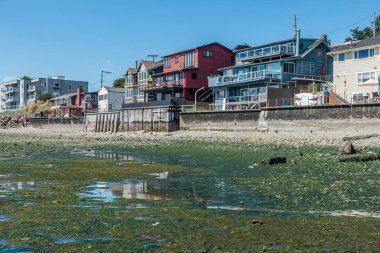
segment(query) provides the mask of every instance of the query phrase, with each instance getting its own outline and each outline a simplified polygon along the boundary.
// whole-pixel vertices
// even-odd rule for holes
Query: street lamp
[[[196,89],[195,96],[195,102],[194,109],[196,112],[197,108],[197,93],[200,91],[205,89],[205,87],[203,87],[199,88],[197,91]]]
[[[101,70],[101,89],[103,86],[103,75],[106,74],[112,74],[112,72],[110,71]]]

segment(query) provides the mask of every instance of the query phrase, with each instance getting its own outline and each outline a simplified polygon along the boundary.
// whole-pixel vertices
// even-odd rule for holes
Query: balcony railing
[[[14,92],[18,92],[20,90],[16,87],[9,87],[7,88],[3,88],[1,89],[2,93],[6,94]]]
[[[2,110],[0,111],[12,110],[16,110],[20,109],[20,106],[18,105],[7,106],[5,105],[1,105],[0,109]]]
[[[32,101],[36,99],[36,96],[35,95],[31,95],[28,97],[28,101]]]
[[[295,52],[295,47],[291,44],[284,44],[280,45],[276,45],[264,48],[248,50],[240,53],[239,52],[240,60],[247,60],[264,57],[277,55],[280,54],[294,54]]]
[[[30,86],[29,85],[28,91],[33,92],[31,91],[36,91],[36,86],[34,85]]]
[[[250,72],[236,75],[226,76],[209,77],[209,87],[212,87],[224,85],[237,83],[241,83],[251,81],[256,81],[260,80],[271,79],[280,80],[281,78],[281,72],[279,71],[262,70],[260,71]]]
[[[14,102],[14,100],[15,100],[13,96],[6,96],[5,102],[7,103],[8,102]]]

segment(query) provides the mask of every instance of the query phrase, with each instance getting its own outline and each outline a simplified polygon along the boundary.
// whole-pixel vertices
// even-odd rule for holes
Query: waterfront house
[[[54,76],[56,77],[42,78],[36,78],[29,81],[27,85],[26,84],[22,90],[25,94],[19,94],[25,97],[26,103],[32,102],[37,100],[41,95],[49,93],[52,97],[56,97],[76,92],[80,86],[84,92],[88,92],[88,82],[84,81],[66,80],[65,76]]]
[[[125,103],[133,103],[137,102],[138,90],[138,85],[137,81],[138,79],[137,68],[128,68],[128,69],[125,75]]]
[[[208,86],[208,75],[218,74],[218,69],[233,64],[234,60],[234,55],[232,51],[219,43],[213,43],[201,46],[178,52],[169,54],[163,57],[164,61],[162,73],[154,73],[152,76],[153,78],[146,87],[145,92],[145,101],[155,101],[170,100],[170,98],[183,98],[188,101],[194,101],[195,93],[197,89],[204,87],[206,93]],[[208,98],[204,92],[204,98]],[[208,96],[212,95],[211,91]]]
[[[103,87],[99,90],[98,95],[98,110],[101,112],[107,112],[112,111],[119,110],[123,107],[122,106],[124,99],[124,88],[107,87]]]
[[[333,81],[335,92],[346,99],[347,101],[355,103],[364,102],[371,102],[379,101],[380,65],[380,36],[369,38],[359,41],[349,41],[345,43],[333,46],[332,50],[329,54],[333,56],[333,68],[334,72],[333,77]]]
[[[147,89],[148,85],[148,84],[152,83],[153,79],[153,75],[160,73],[162,73],[163,69],[163,63],[161,62],[146,61],[142,60],[139,65],[136,71],[137,73],[137,88],[133,92],[134,95],[136,92],[136,102],[146,102],[147,100],[146,94],[143,92]]]
[[[220,68],[220,75],[209,77],[209,86],[214,89],[215,97],[215,110],[243,109],[253,109],[260,105],[280,105],[286,101],[287,105],[291,104],[292,95],[294,92],[309,91],[311,86],[315,87],[316,85],[327,82],[332,72],[332,58],[326,54],[331,50],[327,42],[327,36],[323,35],[319,39],[311,38],[301,38],[299,29],[295,37],[289,39],[252,47],[240,46],[235,51],[235,66]],[[275,94],[276,101],[269,101],[271,97],[270,93]]]

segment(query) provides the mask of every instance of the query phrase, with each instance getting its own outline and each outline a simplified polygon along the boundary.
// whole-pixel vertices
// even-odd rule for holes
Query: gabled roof
[[[136,74],[137,74],[137,69],[135,68],[128,68],[125,73],[124,76],[126,76],[130,74],[133,74],[131,75]]]
[[[145,66],[145,67],[148,71],[151,70],[155,69],[159,67],[162,67],[163,66],[163,62],[157,62],[141,60],[139,65],[136,71],[139,72],[142,64],[143,65]]]
[[[354,41],[350,43],[346,43],[332,46],[332,49],[331,54],[339,52],[352,51],[373,46],[379,46],[380,44],[380,36],[376,36],[376,37],[369,38],[358,41]]]
[[[193,48],[181,51],[180,51],[173,53],[163,56],[163,58],[174,55],[190,51],[203,48],[205,47],[214,46],[212,45],[217,45],[223,48],[228,51],[232,52],[232,50],[228,48],[217,42],[212,42],[214,43],[211,43],[203,45]]]
[[[102,87],[104,88],[109,92],[113,92],[124,93],[125,91],[125,89],[123,88],[109,87]]]
[[[328,50],[331,50],[331,47],[327,44],[325,40],[321,39],[319,39],[315,41],[304,50],[306,51],[301,52],[300,55],[302,58],[308,54],[312,50],[321,44],[325,46]]]

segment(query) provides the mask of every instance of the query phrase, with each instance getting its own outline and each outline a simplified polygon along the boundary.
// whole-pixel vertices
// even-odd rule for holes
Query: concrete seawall
[[[354,105],[335,105],[296,107],[266,108],[260,110],[240,111],[205,112],[186,112],[180,114],[180,129],[185,130],[228,130],[232,131],[245,130],[253,130],[266,128],[272,123],[283,121],[293,122],[294,121],[311,120],[315,121],[322,120],[348,120],[352,118],[358,119],[363,118],[380,118],[380,104],[356,104]]]

